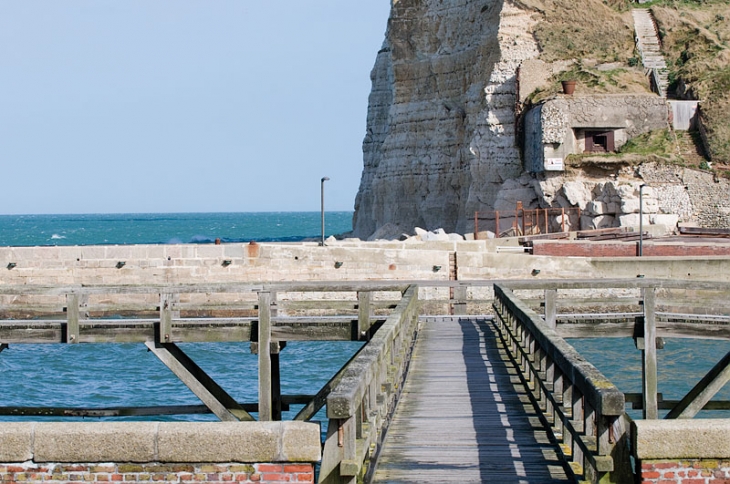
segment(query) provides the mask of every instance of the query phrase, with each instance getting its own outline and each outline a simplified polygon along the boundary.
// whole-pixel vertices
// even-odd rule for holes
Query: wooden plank
[[[146,343],[147,348],[156,356],[222,421],[254,420],[242,407],[219,386],[199,367],[173,343],[159,344],[151,341]]]
[[[520,482],[548,483],[569,482],[564,469],[557,457],[556,447],[549,440],[537,419],[535,410],[526,398],[525,389],[514,377],[515,368],[509,361],[493,331],[490,323],[473,318],[448,318],[423,320],[406,383],[374,473],[374,482],[422,483],[427,482]]]
[[[272,397],[271,364],[270,348],[271,340],[271,293],[267,291],[262,291],[258,293],[259,303],[258,340],[259,345],[258,358],[258,384],[259,406],[259,421],[271,421],[273,416]]]
[[[730,379],[730,352],[728,352],[672,410],[666,415],[665,419],[686,418],[693,418],[712,398],[717,392],[721,390]]]

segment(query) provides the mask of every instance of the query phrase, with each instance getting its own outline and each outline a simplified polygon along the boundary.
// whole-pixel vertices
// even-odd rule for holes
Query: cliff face
[[[538,57],[537,46],[530,32],[533,22],[529,13],[503,0],[396,0],[393,6],[385,40],[371,75],[373,87],[369,102],[367,132],[363,145],[364,165],[360,188],[356,198],[353,230],[355,237],[366,238],[383,225],[394,224],[406,231],[415,226],[431,229],[442,227],[448,231],[464,232],[475,210],[491,210],[503,200],[514,206],[514,201],[535,202],[536,196],[529,179],[519,182],[522,168],[515,140],[515,118],[516,72],[522,60]]]

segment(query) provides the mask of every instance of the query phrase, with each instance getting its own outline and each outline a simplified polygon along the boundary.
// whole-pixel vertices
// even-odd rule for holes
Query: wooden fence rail
[[[395,407],[415,339],[418,316],[418,287],[412,286],[407,289],[395,310],[364,349],[344,368],[342,378],[327,398],[328,433],[325,441],[319,483],[356,483],[367,470],[370,457],[378,451],[384,429]]]
[[[591,364],[584,359],[537,314],[515,296],[510,289],[496,285],[495,290],[495,308],[503,341],[516,363],[521,369],[525,383],[531,391],[534,402],[541,409],[544,424],[561,444],[560,449],[576,477],[589,482],[629,482],[630,475],[620,476],[631,469],[628,459],[627,437],[624,420],[624,395]]]

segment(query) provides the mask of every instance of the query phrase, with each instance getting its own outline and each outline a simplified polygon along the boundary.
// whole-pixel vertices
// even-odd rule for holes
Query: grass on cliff
[[[707,129],[709,142],[713,161],[725,163],[730,163],[730,0],[662,0],[653,2],[651,9],[656,19],[662,41],[662,48],[665,54],[670,72],[670,80],[679,93],[700,100],[703,116],[703,123]]]
[[[635,50],[633,20],[630,12],[633,7],[650,8],[656,19],[665,56],[669,65],[671,86],[682,97],[702,100],[703,124],[707,131],[713,161],[730,165],[730,0],[656,0],[642,4],[627,0],[587,0],[577,3],[572,0],[517,0],[518,6],[535,11],[541,17],[533,32],[541,50],[540,58],[546,62],[565,61],[576,61],[573,67],[554,78],[551,87],[535,94],[532,101],[537,102],[559,91],[559,79],[571,77],[578,80],[578,92],[637,92],[648,89],[648,82],[641,72],[639,55]],[[615,68],[606,70],[597,68],[608,63],[618,64]]]

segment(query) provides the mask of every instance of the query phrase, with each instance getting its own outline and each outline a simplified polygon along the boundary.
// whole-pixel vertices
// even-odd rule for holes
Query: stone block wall
[[[0,482],[27,483],[52,482],[188,482],[314,482],[314,464],[321,460],[320,428],[317,424],[301,422],[237,422],[233,423],[171,422],[73,422],[69,423],[8,422],[0,424]]]
[[[644,484],[730,484],[730,419],[679,419],[675,420],[649,420],[635,421],[631,423],[632,451],[636,460],[637,482]]]

